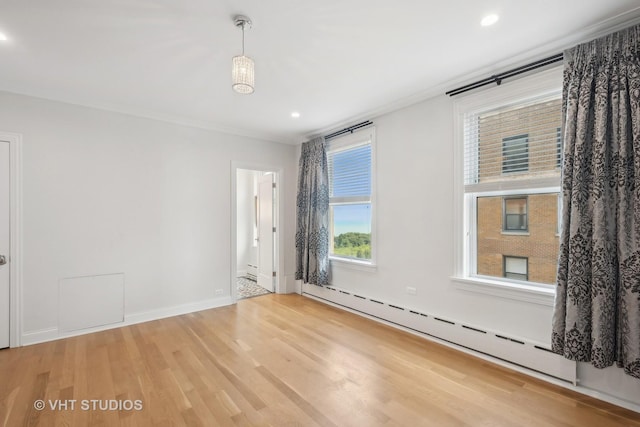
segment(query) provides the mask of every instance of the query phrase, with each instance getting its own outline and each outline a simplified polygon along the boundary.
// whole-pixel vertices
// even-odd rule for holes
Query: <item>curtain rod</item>
[[[335,132],[325,136],[325,140],[339,136],[346,133],[352,133],[356,130],[369,125],[373,124],[374,123],[368,120],[354,125]]]
[[[563,61],[563,54],[560,53],[531,63],[514,69],[493,75],[489,77],[467,85],[446,92],[445,95],[453,96],[481,87],[495,82],[498,86],[501,84],[503,79],[511,77],[539,68],[558,62]]]

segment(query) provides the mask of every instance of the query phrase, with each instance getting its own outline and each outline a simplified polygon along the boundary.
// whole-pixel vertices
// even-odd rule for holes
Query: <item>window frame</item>
[[[343,151],[368,144],[371,146],[371,193],[368,201],[363,196],[345,197],[330,197],[330,212],[332,206],[337,206],[353,204],[369,204],[371,215],[371,256],[370,260],[342,256],[333,254],[333,217],[330,213],[329,228],[330,238],[329,259],[332,266],[344,267],[367,270],[376,267],[376,248],[377,250],[375,226],[376,222],[375,190],[376,188],[376,159],[375,126],[369,126],[345,135],[333,138],[327,142],[327,155],[331,152]]]
[[[482,184],[476,184],[476,193],[465,193],[464,165],[465,151],[464,132],[465,114],[476,111],[484,111],[521,103],[536,97],[557,95],[562,93],[562,66],[556,66],[529,76],[520,78],[489,89],[482,89],[458,96],[454,100],[454,221],[454,270],[450,280],[453,287],[464,291],[485,294],[553,307],[556,287],[553,285],[471,274],[471,271],[476,272],[477,258],[477,223],[470,218],[477,214],[477,198],[479,194],[501,196],[550,193],[560,193],[560,180],[541,177],[530,179],[523,183],[518,180],[503,182],[498,190],[485,189]]]

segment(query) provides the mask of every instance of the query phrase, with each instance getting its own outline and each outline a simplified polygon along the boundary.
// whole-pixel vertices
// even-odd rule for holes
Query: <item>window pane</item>
[[[505,220],[506,218],[505,230],[510,231],[527,231],[526,215],[507,214]]]
[[[527,198],[506,198],[505,201],[505,208],[507,214],[526,214],[527,202]]]
[[[527,198],[504,198],[505,212],[505,220],[504,229],[507,231],[527,231]]]
[[[519,278],[533,282],[555,284],[559,241],[557,230],[558,193],[547,194],[529,194],[523,197],[507,198],[500,196],[476,197],[477,209],[476,274],[495,277],[508,277],[503,270],[504,256],[528,258],[527,279]],[[522,214],[505,214],[507,222],[515,227],[523,221],[528,221],[528,234],[503,233],[503,202],[505,212],[526,212]],[[522,270],[514,269],[509,273],[522,274]],[[521,204],[518,200],[526,200],[526,207]],[[507,203],[516,199],[513,205]]]
[[[527,275],[527,259],[523,258],[505,257],[505,272],[510,273],[515,273],[523,275]]]
[[[508,105],[494,109],[465,115],[464,133],[465,143],[464,157],[465,171],[465,185],[495,183],[506,180],[542,177],[559,179],[560,135],[562,103],[560,94],[551,98],[545,97],[514,105]]]
[[[331,216],[333,227],[331,250],[332,255],[367,260],[371,260],[371,205],[367,203],[365,204],[357,204],[337,205],[331,206]]]
[[[367,144],[362,146],[328,153],[328,163],[330,187],[330,197],[369,196],[371,193],[371,145]]]

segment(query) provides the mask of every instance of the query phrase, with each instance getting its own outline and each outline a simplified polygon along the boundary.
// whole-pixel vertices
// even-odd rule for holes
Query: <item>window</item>
[[[526,281],[528,280],[528,258],[521,257],[503,256],[503,265],[504,277],[507,278]]]
[[[529,161],[528,144],[528,134],[503,138],[502,151],[502,173],[524,172],[528,170]]]
[[[458,253],[456,277],[460,278],[466,289],[486,285],[485,290],[511,288],[527,293],[536,288],[545,294],[552,292],[556,277],[559,242],[558,229],[560,180],[558,131],[562,120],[561,87],[560,69],[521,79],[510,87],[499,87],[456,99],[456,121],[460,136],[456,153],[459,203],[459,225],[456,230]]]
[[[358,261],[370,263],[373,261],[372,227],[373,217],[372,207],[373,167],[373,130],[369,129],[346,136],[329,140],[327,155],[329,178],[330,202],[330,256],[335,259]]]
[[[527,197],[504,197],[504,207],[503,230],[506,231],[514,231],[518,232],[527,231],[528,227],[527,220]]]

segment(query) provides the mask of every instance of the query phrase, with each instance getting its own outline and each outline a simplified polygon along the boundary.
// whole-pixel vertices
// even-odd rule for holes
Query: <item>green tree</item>
[[[370,233],[347,232],[339,235],[334,238],[334,254],[349,257],[364,259],[371,259],[371,237]]]

